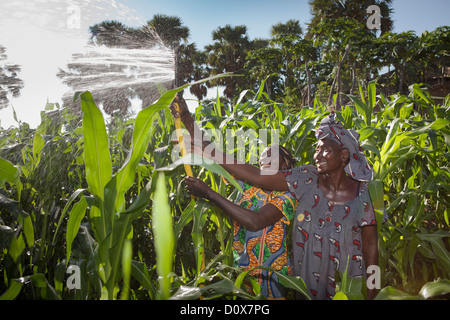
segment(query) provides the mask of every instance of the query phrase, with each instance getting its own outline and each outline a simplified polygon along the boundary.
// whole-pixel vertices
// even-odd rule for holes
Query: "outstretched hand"
[[[190,115],[190,111],[189,110],[186,102],[182,96],[177,95],[170,106],[170,109],[173,117],[176,118],[181,117],[182,119],[185,117]],[[177,109],[175,105],[176,103],[179,107],[177,111]]]
[[[186,102],[182,96],[177,95],[170,106],[170,109],[173,116],[176,120],[179,116],[189,133],[190,137],[184,135],[184,141],[190,141],[190,152],[198,154],[203,156],[203,150],[212,143],[208,140],[204,140],[203,134],[194,122],[192,118]],[[178,105],[178,108],[175,106]],[[189,144],[189,142],[186,143]]]
[[[209,186],[204,182],[196,178],[191,177],[187,176],[185,180],[186,189],[189,194],[200,198],[204,198],[207,199],[207,194],[209,190],[211,190]]]

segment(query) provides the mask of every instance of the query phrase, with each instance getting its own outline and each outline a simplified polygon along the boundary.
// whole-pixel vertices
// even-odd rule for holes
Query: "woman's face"
[[[322,139],[324,140],[319,140],[314,157],[315,162],[319,173],[328,173],[345,167],[344,162],[345,164],[346,155],[343,148],[337,145],[334,141],[327,139]]]
[[[276,157],[275,153],[273,157],[272,155],[272,150],[271,146],[268,146],[263,152],[260,157],[259,163],[260,165],[261,170],[277,170],[275,171],[288,169],[287,161],[283,158],[279,156],[281,155],[278,153],[278,157]],[[274,149],[273,152],[279,152],[277,149]]]

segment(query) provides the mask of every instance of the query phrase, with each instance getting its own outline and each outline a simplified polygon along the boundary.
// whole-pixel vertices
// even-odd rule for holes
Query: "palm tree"
[[[162,14],[155,14],[152,19],[147,22],[147,26],[148,26],[157,33],[166,47],[172,48],[175,46],[180,44],[182,39],[185,43],[190,36],[190,31],[188,27],[183,26],[183,22],[179,17],[173,16],[169,16]]]
[[[189,35],[189,29],[183,26],[180,18],[161,15],[155,15],[147,24],[139,28],[130,28],[117,21],[105,21],[90,27],[91,37],[90,42],[92,50],[86,53],[73,55],[73,61],[69,63],[66,70],[60,70],[58,76],[73,90],[63,97],[64,105],[72,105],[72,97],[74,92],[88,90],[92,91],[97,104],[102,104],[106,113],[111,114],[118,110],[123,114],[127,113],[131,105],[131,99],[137,97],[142,100],[142,107],[150,105],[159,98],[161,87],[168,89],[174,87],[174,80],[169,78],[176,62],[170,51],[176,51],[180,44],[180,40],[186,40]],[[154,62],[154,54],[149,52],[149,49],[165,48],[170,50],[164,54],[159,62]],[[177,69],[176,79],[180,79],[183,72]],[[162,74],[157,84],[153,78],[157,74]],[[103,52],[99,52],[98,46],[107,47]],[[162,49],[159,54],[163,54]],[[147,74],[151,74],[150,79]]]
[[[103,45],[109,47],[135,47],[140,44],[132,38],[135,34],[131,28],[129,28],[122,23],[118,21],[104,21],[100,23],[94,25],[89,28],[91,34],[90,41],[89,39],[90,44]]]
[[[0,45],[0,109],[6,108],[9,104],[8,94],[10,94],[14,97],[20,96],[20,92],[24,85],[23,81],[19,77],[18,79],[18,74],[21,70],[20,66],[15,64],[11,64],[7,62],[6,48]]]
[[[212,38],[214,43],[205,47],[207,58],[206,60],[211,69],[210,72],[213,75],[224,73],[231,73],[238,74],[244,72],[245,61],[247,54],[251,48],[251,42],[247,35],[247,28],[243,25],[234,27],[227,25],[224,27],[220,27],[212,32]],[[229,98],[233,98],[241,88],[242,90],[244,85],[244,77],[228,77],[226,78],[219,79],[212,83],[214,85],[220,85],[225,86],[224,95]]]
[[[277,24],[272,26],[271,30],[271,34],[273,38],[276,38],[280,36],[291,35],[301,36],[303,34],[303,30],[300,24],[299,20],[291,19],[284,23],[279,23]]]
[[[390,15],[393,13],[392,4],[392,0],[309,0],[309,4],[311,8],[311,13],[313,17],[308,27],[308,33],[324,19],[350,18],[365,24],[370,14],[366,11],[369,6],[376,5],[380,8],[381,20],[381,34],[391,31],[393,28],[393,21]]]
[[[300,25],[299,20],[295,20],[291,19],[285,23],[279,23],[272,26],[271,30],[272,40],[272,44],[280,46],[285,63],[285,74],[286,78],[285,83],[285,88],[293,88],[293,83],[295,83],[292,69],[296,67],[298,63],[297,58],[292,56],[293,51],[293,47],[297,41],[302,37],[303,31]]]
[[[177,64],[176,64],[178,72],[179,78],[179,85],[183,83],[188,83],[206,78],[207,78],[209,74],[207,65],[206,60],[206,53],[197,49],[195,43],[185,44],[180,45],[179,50],[179,58]],[[196,84],[189,87],[190,92],[199,100],[202,100],[207,94],[209,83],[204,83],[200,84]]]
[[[173,49],[175,53],[175,77],[174,86],[179,86],[183,84],[183,75],[184,71],[180,69],[181,57],[183,54],[187,54],[190,52],[181,53],[181,50],[188,50],[188,47],[181,47],[181,39],[186,43],[190,33],[189,27],[184,27],[181,18],[174,16],[169,16],[162,14],[155,14],[151,20],[147,22],[147,26],[156,32],[160,38],[164,46]]]

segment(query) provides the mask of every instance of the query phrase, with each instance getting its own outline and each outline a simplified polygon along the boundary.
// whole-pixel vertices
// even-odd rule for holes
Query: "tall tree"
[[[398,91],[405,94],[406,74],[408,65],[409,66],[410,62],[414,60],[418,53],[417,49],[419,44],[417,35],[412,30],[407,32],[397,33],[387,33],[379,38],[378,42],[381,46],[381,51],[380,55],[385,62],[386,65],[394,65],[398,81]]]
[[[308,33],[324,19],[350,18],[365,24],[371,13],[367,13],[367,8],[372,5],[376,5],[380,8],[381,22],[381,34],[391,31],[393,28],[393,21],[391,15],[393,13],[392,0],[309,0],[309,4],[311,8],[312,19],[308,27]]]
[[[179,51],[179,59],[177,63],[177,68],[179,72],[180,81],[184,83],[188,83],[206,78],[207,78],[209,74],[208,67],[206,60],[206,53],[197,49],[195,43],[189,44],[181,44]],[[209,83],[204,83],[200,84],[196,84],[189,87],[190,92],[199,100],[202,100],[207,94]]]
[[[227,25],[224,27],[220,27],[212,32],[212,38],[214,43],[205,47],[207,58],[206,60],[211,69],[210,72],[213,75],[224,73],[229,73],[240,74],[244,73],[245,59],[251,47],[251,42],[248,37],[247,32],[247,27],[243,25],[234,27]],[[214,81],[213,85],[225,86],[224,95],[228,98],[232,98],[238,95],[238,92],[245,88],[245,77],[227,77]]]
[[[348,87],[351,94],[355,87],[357,79],[357,69],[366,79],[368,73],[373,71],[368,62],[372,58],[368,55],[375,33],[367,28],[366,24],[367,20],[372,13],[367,12],[368,7],[372,5],[376,5],[380,8],[381,20],[381,33],[382,35],[392,30],[393,22],[391,16],[392,10],[392,0],[309,0],[309,4],[311,8],[312,19],[308,26],[307,38],[314,39],[319,46],[321,53],[322,59],[331,60],[335,66],[334,74],[329,95],[328,104],[331,104],[332,97],[334,92],[338,93],[337,105],[342,105],[342,97],[341,92],[344,87]],[[345,76],[351,79],[351,83],[346,86],[342,83],[343,73],[350,69],[351,74]],[[344,68],[344,62],[349,66]],[[376,61],[370,61],[376,63]]]
[[[9,100],[8,95],[10,94],[14,97],[20,96],[20,91],[23,89],[24,85],[23,81],[17,76],[21,70],[20,66],[16,64],[12,64],[7,61],[6,48],[0,45],[0,109],[6,108],[9,104]]]
[[[284,23],[279,23],[275,25],[273,25],[271,29],[271,33],[272,37],[276,40],[276,37],[289,35],[300,36],[303,34],[303,30],[300,24],[299,20],[291,19]]]
[[[298,20],[290,20],[285,23],[279,23],[272,26],[271,31],[272,38],[269,41],[269,45],[256,50],[251,50],[247,57],[247,66],[251,66],[250,74],[255,80],[260,81],[270,76],[265,83],[267,92],[270,98],[276,101],[279,101],[296,109],[304,105],[311,105],[312,101],[312,79],[310,67],[310,62],[316,59],[316,50],[311,41],[302,38],[303,31]]]
[[[98,105],[102,104],[106,113],[111,114],[118,110],[124,115],[131,106],[131,100],[136,97],[142,100],[142,106],[148,106],[160,97],[160,88],[170,88],[174,86],[173,75],[175,60],[173,52],[177,46],[189,36],[189,29],[183,26],[180,18],[161,15],[155,15],[147,24],[139,28],[130,28],[117,21],[105,21],[90,27],[91,37],[90,42],[91,46],[89,52],[74,55],[66,70],[60,70],[58,76],[73,90],[63,97],[65,105],[71,105],[73,93],[77,91],[91,90]],[[177,75],[183,74],[182,70],[178,70]]]
[[[368,38],[373,37],[373,34],[366,28],[364,24],[351,18],[339,18],[335,19],[323,18],[315,27],[310,30],[310,35],[313,39],[316,45],[320,47],[321,56],[323,60],[328,60],[334,63],[335,68],[328,100],[328,105],[330,105],[335,91],[338,95],[336,108],[342,105],[342,97],[341,92],[343,91],[342,78],[342,74],[344,63],[349,61],[349,57],[356,58],[356,53],[352,55],[352,51],[360,51]],[[351,67],[344,69],[351,70]],[[353,64],[350,60],[350,66]]]
[[[373,41],[371,54],[374,58],[369,64],[376,65],[379,69],[387,67],[389,71],[381,76],[379,81],[386,89],[386,94],[390,94],[396,92],[406,93],[409,85],[419,82],[428,83],[429,81],[434,82],[442,87],[443,83],[445,68],[450,65],[449,51],[450,35],[450,27],[445,26],[436,28],[436,29],[430,32],[426,31],[419,36],[413,31],[398,33],[389,32],[381,36]],[[443,91],[440,95],[446,95]]]
[[[418,55],[423,59],[424,69],[423,79],[426,80],[433,75],[437,75],[441,84],[443,84],[445,73],[445,69],[450,66],[450,26],[441,26],[430,32],[425,31],[419,38],[420,43],[419,44]],[[425,74],[430,72],[430,75]]]
[[[265,89],[270,99],[275,100],[284,93],[284,84],[281,80],[280,73],[281,75],[281,62],[283,58],[280,49],[269,46],[249,51],[246,59],[247,59],[245,66],[249,71],[249,75],[251,79],[259,83],[265,80]]]
[[[312,41],[308,39],[301,39],[296,45],[294,49],[294,55],[298,57],[299,60],[303,63],[299,66],[302,71],[303,68],[306,75],[307,82],[306,89],[306,94],[301,93],[303,94],[302,101],[302,106],[306,105],[311,106],[313,102],[312,95],[312,86],[313,82],[311,72],[311,63],[313,66],[316,62],[318,55],[317,49],[314,46]]]
[[[172,48],[175,46],[180,44],[182,40],[186,42],[190,35],[190,31],[188,27],[184,26],[182,21],[179,17],[175,16],[169,16],[162,14],[155,14],[152,19],[147,22],[147,25],[153,30],[154,30],[161,39],[165,46]]]
[[[292,19],[284,23],[279,23],[271,27],[271,32],[272,38],[271,43],[281,49],[282,54],[284,58],[285,78],[285,89],[289,88],[293,89],[295,81],[293,70],[298,64],[297,56],[293,56],[293,48],[296,42],[301,38],[303,31],[298,20],[292,20]]]
[[[190,34],[189,28],[184,26],[182,20],[176,16],[168,16],[164,14],[155,14],[151,20],[147,22],[148,27],[155,31],[160,38],[164,46],[173,49],[175,53],[175,75],[174,86],[178,87],[185,81],[187,70],[182,70],[182,67],[190,69],[193,65],[189,63],[189,59],[182,61],[187,55],[188,59],[193,49],[186,46],[182,46],[182,40],[185,44]]]
[[[104,21],[89,27],[89,29],[91,36],[89,40],[89,44],[110,47],[110,48],[119,47],[132,49],[133,48],[146,48],[150,42],[154,45],[157,40],[156,33],[151,36],[149,32],[145,33],[142,29],[136,29],[130,28],[118,21],[113,20],[111,21]]]

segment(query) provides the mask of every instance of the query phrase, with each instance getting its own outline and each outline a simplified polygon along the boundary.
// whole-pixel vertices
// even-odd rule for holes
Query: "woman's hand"
[[[190,118],[190,112],[187,105],[185,99],[177,95],[170,106],[170,109],[173,117],[176,118],[180,117],[183,120]],[[178,106],[178,111],[175,105],[176,103]]]
[[[187,176],[185,180],[186,188],[187,192],[191,195],[198,197],[207,199],[208,191],[212,190],[207,184],[200,180],[199,179]]]
[[[363,245],[363,254],[365,261],[366,267],[373,266],[371,265],[378,266],[378,242],[377,225],[368,225],[361,228],[361,233]],[[377,289],[373,288],[374,289],[367,289],[367,294],[369,300],[373,299],[377,294]]]
[[[214,158],[216,150],[214,145],[208,140],[204,139],[203,134],[194,122],[192,118],[185,100],[181,96],[177,95],[174,99],[170,107],[171,112],[174,118],[180,117],[182,121],[189,133],[190,137],[185,136],[184,138],[185,144],[189,144],[190,139],[190,148],[189,152],[204,156],[210,158]],[[209,146],[208,150],[208,154],[203,152]],[[179,106],[178,111],[175,105],[176,103]]]

